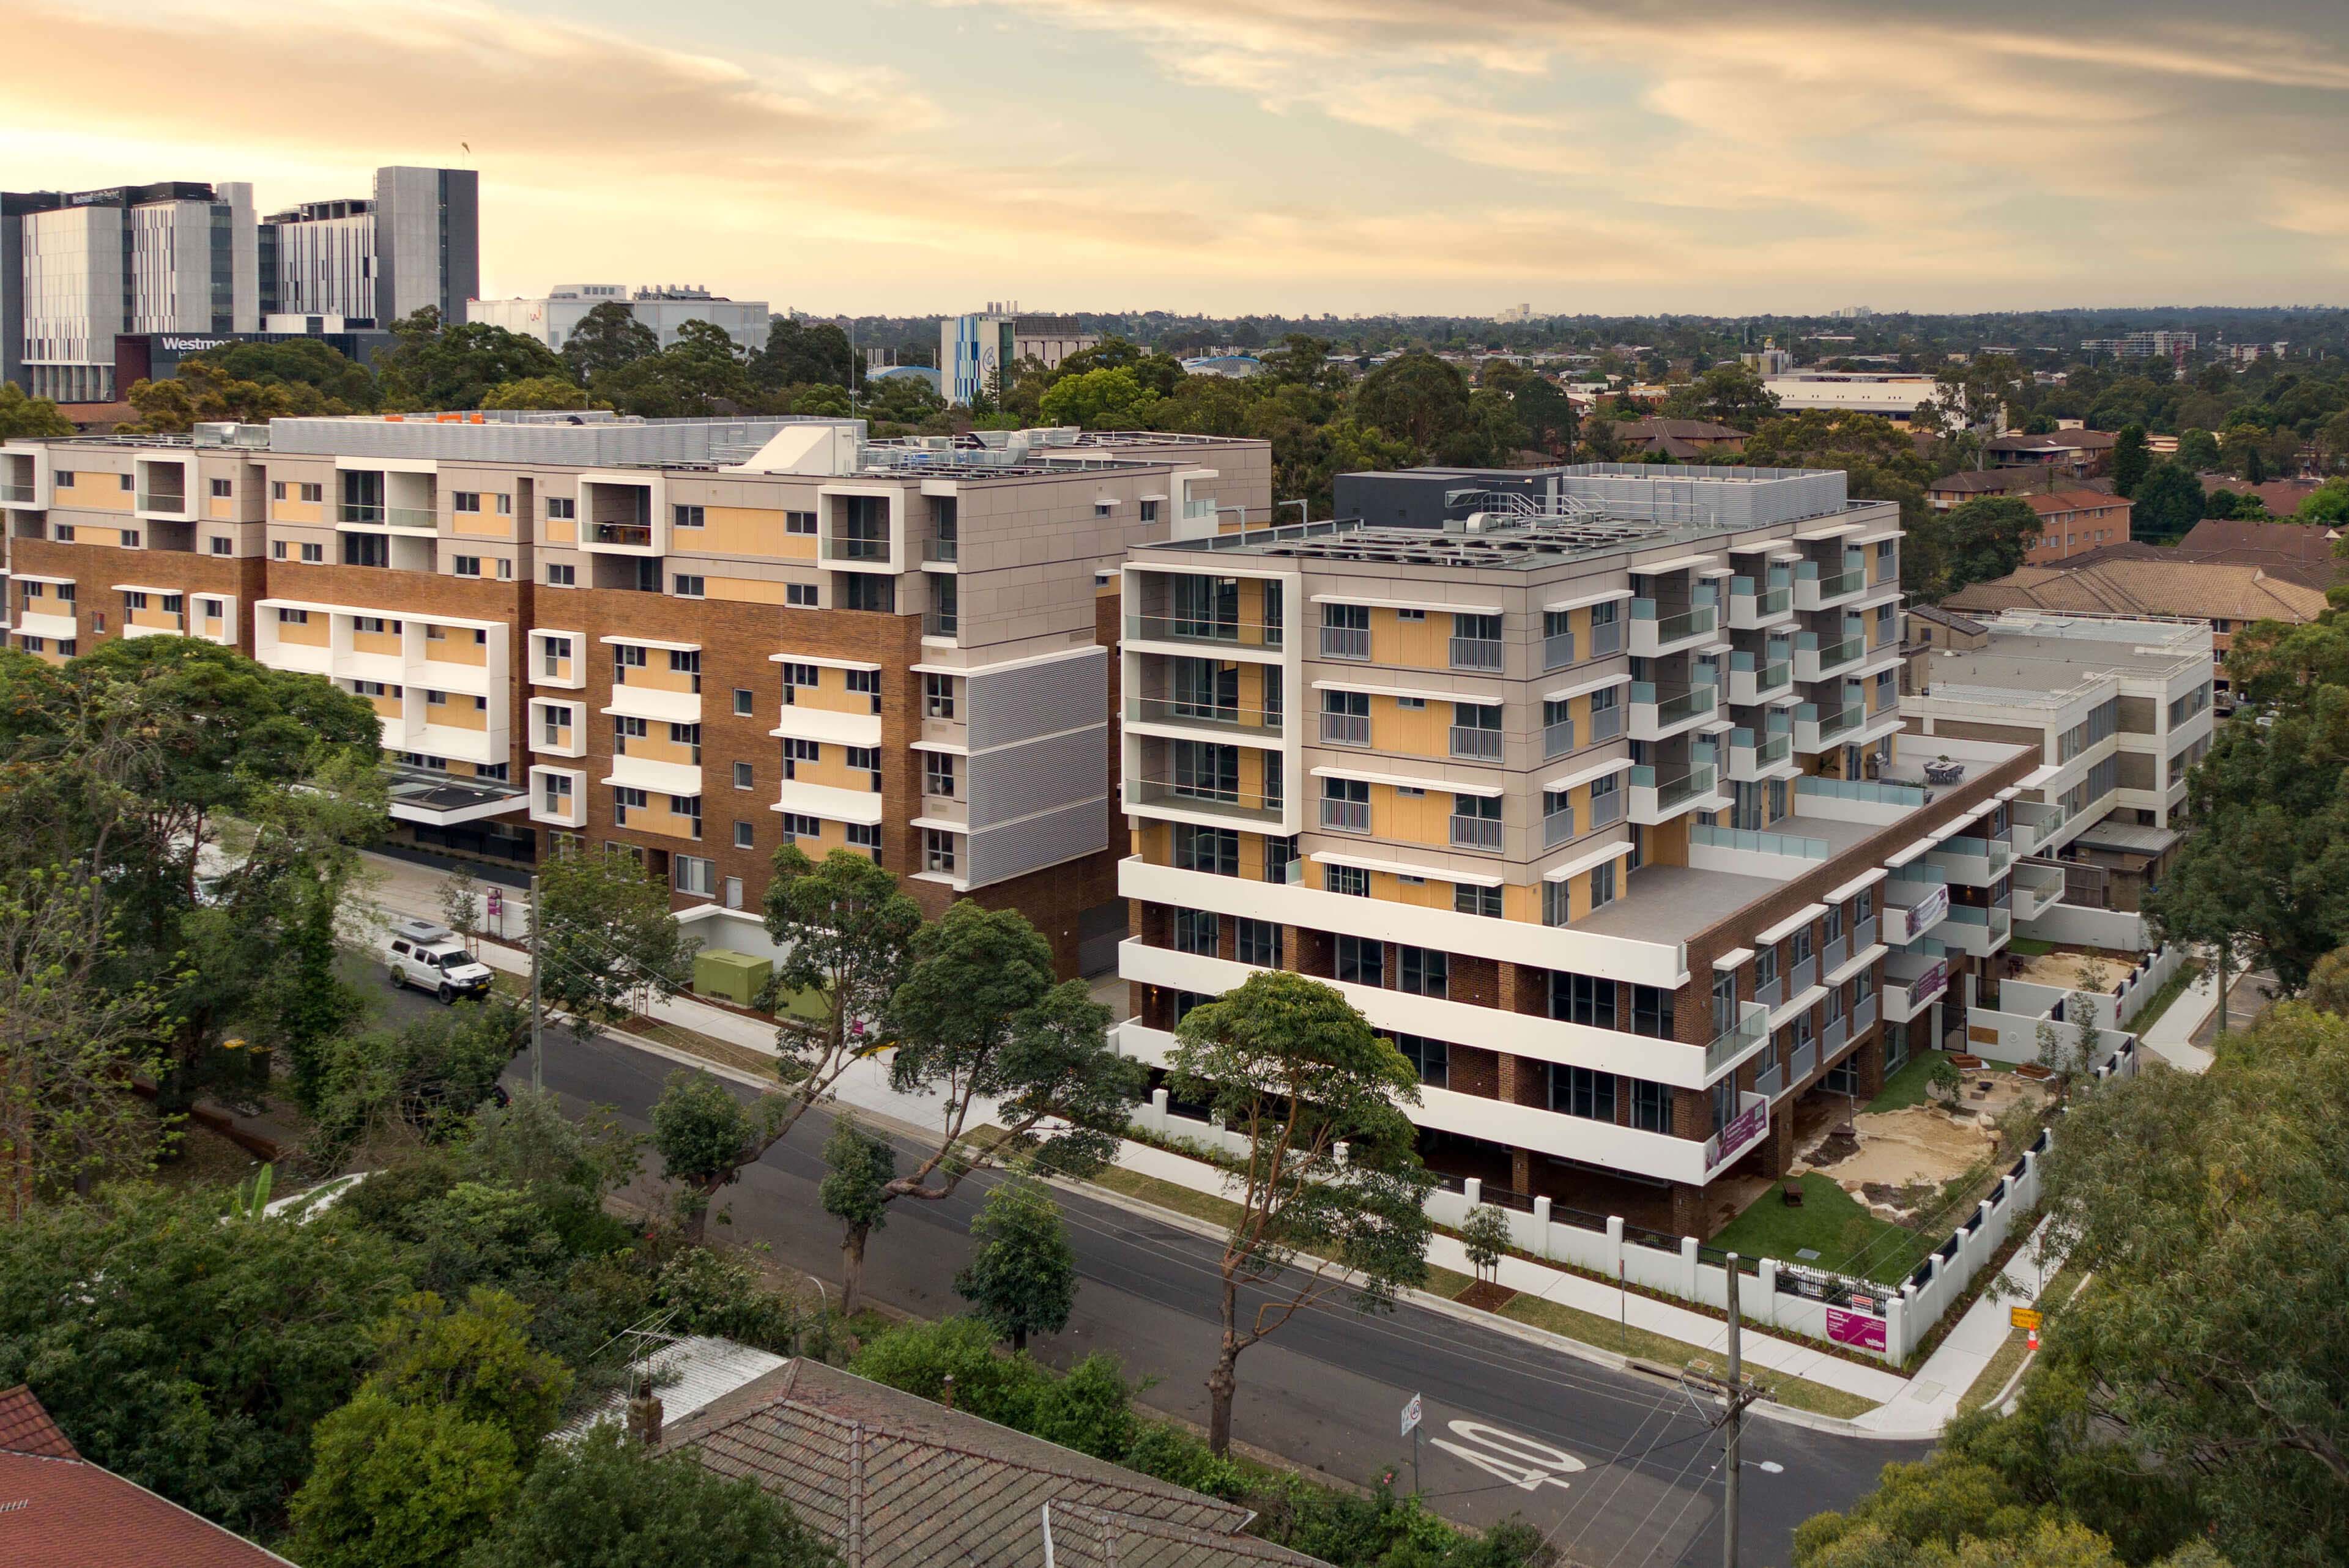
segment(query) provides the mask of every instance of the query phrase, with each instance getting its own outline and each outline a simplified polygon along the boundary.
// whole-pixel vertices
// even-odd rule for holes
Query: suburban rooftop
[[[2168,679],[2189,667],[2209,667],[2212,638],[2201,623],[2073,618],[2010,614],[1977,618],[1991,638],[1984,648],[1936,651],[1928,668],[1930,696],[1957,698],[1965,687],[2002,694],[1999,699],[2037,707],[2060,706],[2085,687],[2110,676]]]

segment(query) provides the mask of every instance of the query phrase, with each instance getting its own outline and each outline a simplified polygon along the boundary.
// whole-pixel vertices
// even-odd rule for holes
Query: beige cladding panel
[[[478,640],[473,628],[428,625],[425,636],[425,656],[431,662],[478,666],[488,664],[487,645]]]
[[[433,703],[428,694],[424,710],[426,724],[459,729],[485,730],[489,727],[486,709],[477,707],[475,698],[467,695],[444,693],[442,702]]]

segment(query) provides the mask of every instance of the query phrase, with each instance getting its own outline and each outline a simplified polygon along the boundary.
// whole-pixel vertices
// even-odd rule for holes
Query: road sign
[[[1422,1418],[1422,1399],[1420,1395],[1414,1394],[1401,1412],[1401,1435],[1408,1436],[1420,1425]]]
[[[493,888],[487,892],[487,913],[492,917],[502,916],[502,895],[499,890]]]
[[[2043,1326],[2043,1315],[2039,1309],[2016,1306],[2010,1309],[2011,1327],[2017,1329],[2037,1331]]]

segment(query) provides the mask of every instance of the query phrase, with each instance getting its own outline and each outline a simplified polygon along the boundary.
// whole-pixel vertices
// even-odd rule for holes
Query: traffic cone
[[[2040,1347],[2039,1339],[2039,1331],[2035,1328],[2028,1331],[2028,1350],[2034,1355]]]

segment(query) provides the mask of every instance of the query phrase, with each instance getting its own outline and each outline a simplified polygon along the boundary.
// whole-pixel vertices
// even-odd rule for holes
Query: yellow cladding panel
[[[506,540],[514,537],[513,518],[485,511],[477,513],[464,512],[452,514],[452,531],[456,535]]]
[[[574,659],[567,657],[554,660],[553,673],[549,675],[544,673],[544,660],[541,660],[535,667],[540,673],[543,679],[567,681],[574,679]]]
[[[709,506],[704,509],[705,524],[698,539],[690,529],[673,538],[673,543],[694,543],[716,554],[813,562],[817,558],[816,536],[786,533],[786,512],[781,510]]]
[[[273,508],[273,521],[287,523],[316,524],[325,521],[325,509],[323,503],[287,500],[274,502]]]
[[[1449,731],[1452,722],[1452,704],[1440,699],[1428,699],[1423,707],[1406,707],[1402,699],[1376,696],[1371,698],[1373,740],[1378,749],[1442,758],[1449,755]]]
[[[315,646],[326,646],[330,641],[330,628],[325,614],[313,614],[306,624],[280,621],[277,626],[278,641]]]
[[[1453,798],[1451,792],[1433,789],[1420,796],[1405,796],[1393,787],[1375,784],[1371,788],[1374,835],[1436,846],[1449,846]]]
[[[1372,872],[1371,877],[1371,896],[1377,900],[1415,906],[1450,910],[1454,904],[1453,883],[1433,876],[1415,882],[1407,882],[1394,873]]]
[[[709,599],[771,604],[783,604],[786,601],[787,584],[781,582],[709,576],[705,579],[704,596]]]
[[[626,755],[645,760],[695,767],[698,762],[698,748],[693,743],[672,740],[669,737],[668,727],[657,721],[648,721],[646,737],[626,738],[624,748]]]
[[[1643,853],[1643,864],[1687,865],[1690,830],[1692,814],[1684,813],[1665,822],[1646,829]]]
[[[575,521],[569,519],[547,519],[543,524],[545,539],[548,543],[569,545],[577,542],[577,530]]]
[[[662,836],[690,841],[698,839],[698,819],[670,810],[670,798],[651,793],[647,808],[629,810],[626,826],[629,830],[646,831]]]
[[[795,763],[792,782],[863,792],[872,791],[874,774],[868,769],[848,767],[846,747],[824,742],[820,746],[818,758],[814,762],[802,761]]]
[[[388,694],[371,696],[367,700],[378,716],[397,718],[401,717],[403,712],[403,702],[401,698]]]
[[[1419,618],[1406,620],[1404,612],[1373,608],[1371,613],[1374,664],[1438,669],[1449,667],[1450,615],[1427,611]]]
[[[223,617],[213,615],[202,616],[202,633],[208,637],[217,637],[226,634],[226,623]]]
[[[109,473],[77,473],[74,486],[53,485],[53,499],[57,504],[79,509],[115,511],[130,511],[135,508],[135,491],[120,488],[119,476]]]
[[[443,701],[434,704],[428,696],[424,722],[431,725],[461,729],[486,730],[489,725],[486,709],[476,707],[476,698],[463,694],[443,694]]]
[[[793,705],[820,711],[867,715],[874,713],[872,693],[849,691],[845,684],[850,672],[817,665],[818,685],[812,687],[802,686],[795,688]]]
[[[238,516],[237,503],[233,497],[212,496],[208,500],[206,514],[211,519],[223,521],[235,521]]]
[[[691,694],[696,689],[697,673],[669,668],[667,650],[649,649],[646,651],[647,663],[641,666],[626,666],[625,679],[621,684],[639,688]]]
[[[155,608],[129,611],[128,621],[131,625],[177,631],[181,625],[181,615]]]
[[[443,663],[479,666],[488,663],[487,644],[478,640],[473,628],[428,625],[426,632],[425,653],[426,659]]]
[[[403,638],[401,634],[388,630],[380,633],[355,631],[352,639],[352,649],[356,653],[398,656],[403,653]]]
[[[34,656],[45,663],[54,665],[61,665],[67,662],[67,655],[46,646],[42,651],[36,653]]]
[[[85,524],[75,526],[75,543],[119,548],[121,544],[124,530],[112,527],[102,527]]]

